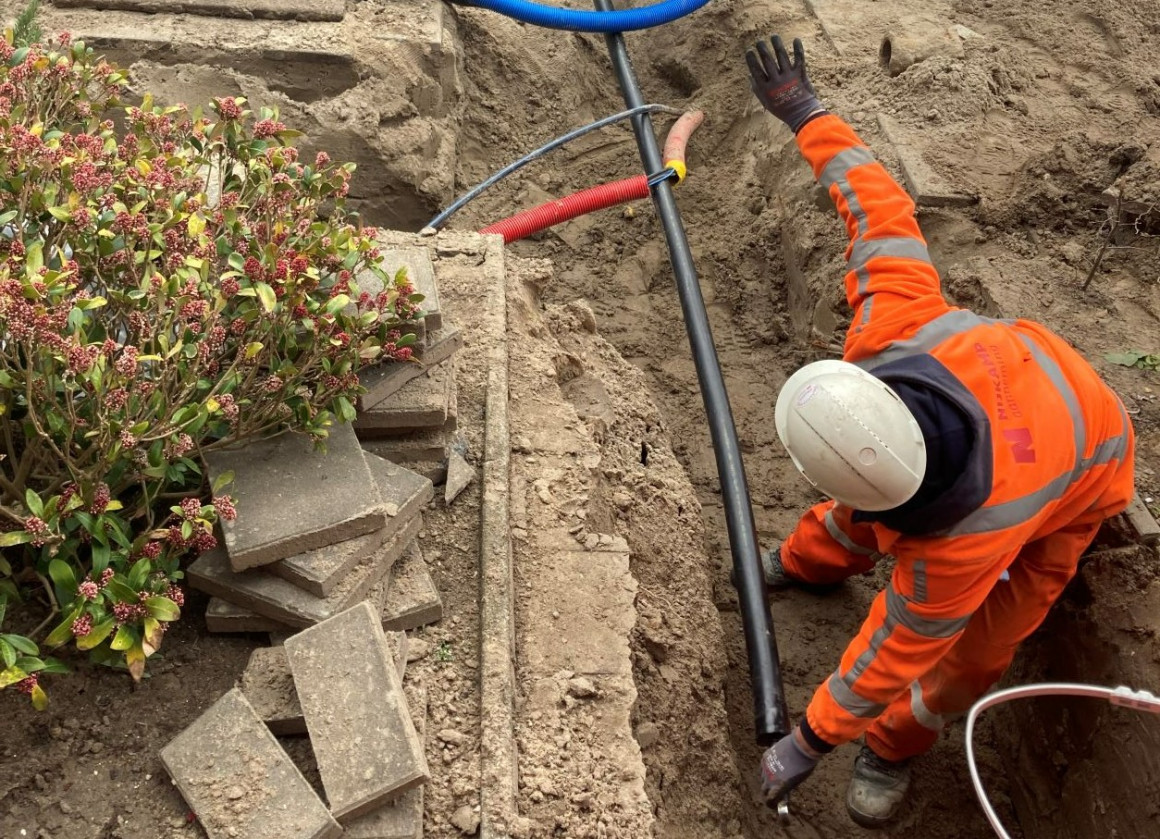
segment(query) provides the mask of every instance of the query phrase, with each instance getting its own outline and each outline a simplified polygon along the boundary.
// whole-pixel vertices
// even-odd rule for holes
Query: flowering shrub
[[[236,514],[228,495],[203,505],[200,454],[243,438],[297,429],[324,441],[329,425],[353,419],[361,364],[409,358],[414,334],[408,331],[421,301],[403,276],[385,277],[373,235],[343,206],[354,165],[332,165],[325,152],[304,163],[276,112],[263,110],[253,122],[244,99],[216,99],[208,119],[183,107],[118,107],[127,77],[67,36],[16,50],[10,32],[0,46],[0,542],[0,601],[44,602],[51,612],[32,637],[49,628],[44,647],[73,643],[99,662],[125,666],[136,679],[182,606],[180,559],[215,546],[214,525]],[[37,675],[61,669],[58,663],[40,659],[33,639],[0,634],[0,688],[16,684],[44,704]],[[373,276],[377,294],[360,291],[355,278]],[[121,130],[111,117],[124,113]]]

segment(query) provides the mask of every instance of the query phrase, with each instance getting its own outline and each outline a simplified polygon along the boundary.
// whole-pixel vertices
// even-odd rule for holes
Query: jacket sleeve
[[[811,120],[797,133],[798,146],[818,181],[828,192],[846,226],[851,241],[846,253],[848,268],[845,278],[846,296],[854,312],[845,347],[845,360],[857,361],[879,351],[892,342],[910,337],[921,326],[950,309],[941,293],[939,277],[931,261],[914,215],[916,206],[899,184],[892,178],[848,124],[833,114]]]
[[[889,586],[877,596],[859,632],[846,649],[836,671],[817,689],[806,711],[806,723],[813,734],[834,747],[859,737],[897,697],[909,690],[910,685],[935,666],[959,638],[974,612],[980,607],[1011,558],[978,550],[979,559],[965,560],[970,554],[956,552],[956,557],[919,557],[900,550]]]

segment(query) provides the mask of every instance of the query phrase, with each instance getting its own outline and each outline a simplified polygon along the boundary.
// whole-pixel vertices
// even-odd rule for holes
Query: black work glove
[[[807,76],[804,49],[800,39],[793,40],[794,60],[792,64],[779,36],[773,35],[772,40],[772,52],[765,42],[755,43],[756,51],[747,51],[746,58],[751,77],[751,89],[769,112],[788,125],[795,134],[813,115],[826,112],[817,97]]]
[[[764,753],[761,763],[762,792],[767,803],[774,803],[781,799],[802,782],[813,772],[821,756],[806,745],[796,730],[778,741]]]

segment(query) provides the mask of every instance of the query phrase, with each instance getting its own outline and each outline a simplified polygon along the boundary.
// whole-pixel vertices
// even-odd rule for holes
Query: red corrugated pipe
[[[560,223],[582,215],[630,201],[649,197],[650,191],[648,175],[639,176],[607,183],[577,192],[560,199],[555,199],[487,226],[479,232],[503,235],[505,244],[521,239]],[[670,131],[664,147],[664,167],[672,170],[678,182],[683,181],[687,171],[685,161],[686,147],[691,134],[703,122],[704,115],[702,110],[683,114]]]

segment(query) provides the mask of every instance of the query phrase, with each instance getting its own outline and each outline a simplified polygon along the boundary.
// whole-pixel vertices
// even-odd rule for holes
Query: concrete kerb
[[[505,339],[490,347],[485,405],[485,436],[482,471],[480,599],[481,701],[481,839],[506,839],[517,809],[518,786],[513,704],[515,694],[514,605],[512,555],[509,519],[510,440],[508,422],[508,351]],[[507,333],[507,273],[500,272],[497,289],[488,294],[488,318],[501,336]],[[502,238],[488,235],[486,247],[502,260]]]

